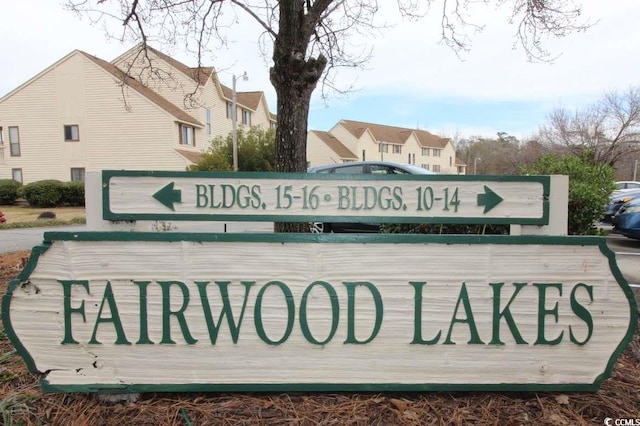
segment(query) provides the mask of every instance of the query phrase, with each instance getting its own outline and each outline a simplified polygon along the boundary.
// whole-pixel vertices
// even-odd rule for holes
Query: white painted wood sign
[[[375,235],[118,233],[46,233],[44,245],[35,248],[29,263],[3,298],[2,313],[6,332],[32,371],[42,373],[43,390],[64,392],[223,391],[597,390],[633,334],[637,318],[635,300],[602,237],[554,237]]]
[[[164,172],[140,171],[102,171],[103,220],[213,220],[321,222],[434,223],[461,223],[547,225],[549,220],[549,176],[480,176],[446,175],[377,175],[261,173]]]

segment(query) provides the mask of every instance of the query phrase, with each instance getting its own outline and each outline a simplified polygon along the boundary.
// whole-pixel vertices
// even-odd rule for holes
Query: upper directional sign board
[[[367,175],[260,173],[236,173],[144,171],[103,171],[103,220],[195,220],[360,222],[367,221],[382,223],[466,223],[548,225],[549,208],[548,201],[550,180],[549,176],[472,176],[450,175]]]

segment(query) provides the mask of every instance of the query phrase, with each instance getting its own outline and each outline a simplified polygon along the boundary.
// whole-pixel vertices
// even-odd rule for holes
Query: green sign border
[[[626,335],[612,354],[604,372],[591,384],[578,383],[570,384],[439,384],[365,383],[359,384],[341,383],[277,384],[224,384],[220,383],[200,384],[150,384],[114,385],[95,384],[81,385],[52,385],[44,378],[40,379],[43,392],[93,392],[112,393],[135,392],[249,392],[329,392],[346,391],[353,392],[423,391],[597,391],[604,380],[610,377],[616,361],[632,338],[638,319],[638,308],[632,291],[616,264],[615,255],[607,246],[605,237],[513,236],[419,235],[387,234],[358,234],[344,235],[322,234],[248,234],[97,232],[45,232],[43,244],[33,248],[28,264],[10,284],[2,300],[2,320],[8,337],[32,373],[39,373],[32,357],[21,343],[13,328],[9,314],[13,292],[29,279],[37,264],[40,256],[45,253],[54,241],[153,241],[176,242],[180,241],[203,242],[220,242],[329,243],[423,244],[434,243],[479,245],[484,244],[523,244],[598,246],[602,254],[608,258],[611,272],[627,297],[631,311],[629,325]]]
[[[285,222],[306,222],[355,223],[359,222],[378,223],[432,223],[455,224],[498,224],[549,225],[549,208],[550,176],[485,176],[449,175],[404,175],[342,174],[275,173],[257,172],[193,172],[159,171],[102,170],[102,197],[103,219],[113,221],[157,220],[194,221],[262,221]],[[386,216],[338,216],[270,214],[258,215],[244,214],[186,213],[116,213],[111,211],[110,198],[110,178],[115,177],[146,177],[179,178],[270,179],[278,179],[284,182],[293,180],[362,181],[413,181],[436,182],[444,181],[459,182],[483,182],[489,184],[493,182],[537,182],[543,185],[543,210],[541,218],[529,218],[507,217],[502,218],[431,216],[397,217],[392,215]]]

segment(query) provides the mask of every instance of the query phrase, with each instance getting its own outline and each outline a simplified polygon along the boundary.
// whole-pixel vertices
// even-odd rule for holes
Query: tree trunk
[[[325,57],[321,55],[317,58],[306,58],[306,51],[313,26],[306,21],[307,17],[302,12],[302,2],[280,2],[280,32],[275,40],[273,58],[274,64],[270,71],[270,79],[276,91],[277,97],[278,125],[276,132],[276,171],[305,173],[307,168],[306,149],[308,116],[311,96],[325,68],[327,62]],[[275,223],[275,232],[309,232],[308,223]]]

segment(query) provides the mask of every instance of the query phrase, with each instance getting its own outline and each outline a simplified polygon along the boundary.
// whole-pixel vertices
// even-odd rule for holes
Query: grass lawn
[[[15,205],[0,205],[0,210],[4,215],[7,220],[5,224],[0,225],[0,229],[5,229],[27,227],[52,226],[85,222],[85,207],[66,207],[44,208],[36,208],[27,206]],[[53,212],[55,215],[55,219],[37,219],[42,212]]]

